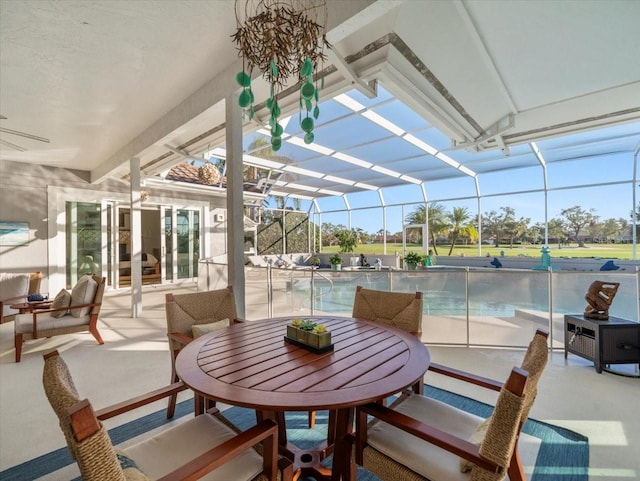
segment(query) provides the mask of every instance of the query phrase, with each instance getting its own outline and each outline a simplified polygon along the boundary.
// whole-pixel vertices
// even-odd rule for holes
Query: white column
[[[245,312],[244,239],[243,188],[243,166],[242,125],[241,110],[238,104],[238,94],[237,92],[225,98],[226,118],[226,141],[227,155],[226,160],[227,194],[226,200],[227,212],[227,247],[229,284],[233,287],[235,295],[237,313],[240,318],[245,318]]]
[[[140,160],[137,158],[130,158],[130,178],[131,190],[130,194],[131,212],[131,223],[130,227],[131,245],[131,295],[132,317],[137,318],[142,312],[142,290],[141,229],[141,207],[140,184]]]

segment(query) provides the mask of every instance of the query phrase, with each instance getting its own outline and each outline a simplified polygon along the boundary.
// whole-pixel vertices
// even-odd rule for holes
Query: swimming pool
[[[587,288],[594,279],[607,280],[612,276],[621,284],[610,311],[610,315],[637,321],[637,279],[634,274],[570,273],[553,273],[530,271],[484,271],[439,270],[435,271],[407,271],[385,272],[376,271],[318,272],[292,278],[287,289],[296,307],[337,314],[347,315],[351,313],[356,286],[361,285],[366,288],[402,292],[423,292],[424,315],[429,316],[467,316],[474,316],[514,317],[517,310],[549,312],[551,304],[553,314],[581,313],[587,304],[584,298]]]

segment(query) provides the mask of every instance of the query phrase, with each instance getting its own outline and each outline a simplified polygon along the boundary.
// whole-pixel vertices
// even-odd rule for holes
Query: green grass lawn
[[[550,246],[550,253],[552,257],[586,258],[594,258],[633,259],[633,246],[629,244],[588,244],[583,247],[578,247],[576,243],[560,248],[556,245]],[[492,245],[482,245],[482,255],[500,256],[500,252],[504,251],[504,257],[528,256],[533,257],[539,257],[541,246],[535,245],[515,246],[511,248],[507,245],[496,247]],[[355,250],[355,254],[363,253],[367,256],[384,253],[382,244],[359,244]],[[455,246],[451,256],[478,256],[478,245],[470,246]],[[387,243],[387,255],[397,252],[402,256],[402,244],[394,243]],[[448,256],[449,245],[438,245],[436,254],[440,257]],[[421,245],[407,244],[407,251],[421,252]],[[340,251],[338,246],[324,247],[322,252],[329,253]]]

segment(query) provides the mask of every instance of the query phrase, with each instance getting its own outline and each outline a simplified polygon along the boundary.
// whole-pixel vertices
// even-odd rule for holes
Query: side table
[[[640,364],[640,323],[610,316],[608,320],[598,320],[586,318],[582,315],[572,315],[566,314],[564,318],[565,344],[564,355],[566,359],[569,352],[594,362],[594,366],[597,372],[601,373],[603,369],[619,374],[607,366],[614,364]]]
[[[48,300],[46,301],[24,302],[10,305],[11,309],[19,310],[19,314],[30,313],[35,309],[47,309],[51,307],[53,301]]]

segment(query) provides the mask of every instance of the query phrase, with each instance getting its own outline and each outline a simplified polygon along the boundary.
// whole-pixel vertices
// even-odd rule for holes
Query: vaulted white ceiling
[[[320,94],[324,100],[358,87],[364,92],[375,80],[447,138],[448,155],[495,149],[495,169],[501,168],[512,146],[572,132],[637,122],[640,117],[640,36],[637,32],[640,3],[632,0],[576,2],[505,1],[458,1],[328,0],[330,40],[336,53],[324,67],[327,88]],[[201,1],[12,1],[2,0],[0,20],[0,113],[8,118],[0,120],[0,127],[25,132],[50,139],[49,143],[1,132],[0,159],[49,165],[90,171],[93,182],[127,175],[130,157],[139,157],[145,174],[152,175],[183,159],[166,146],[197,154],[224,142],[224,101],[236,87],[234,77],[242,67],[230,37],[236,28],[233,0]],[[285,114],[294,114],[299,103],[296,87],[281,95]],[[266,111],[257,109],[257,122],[246,124],[246,132],[258,129],[267,118]],[[266,85],[253,81],[258,99],[266,97]],[[337,58],[344,58],[357,77],[351,79]],[[626,150],[638,139],[627,129]],[[429,180],[426,172],[419,180]]]

